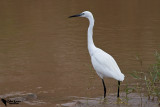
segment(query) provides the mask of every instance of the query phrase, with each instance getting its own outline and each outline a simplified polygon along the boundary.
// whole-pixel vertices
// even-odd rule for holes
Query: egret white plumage
[[[104,99],[106,96],[106,87],[104,81],[104,77],[112,78],[118,80],[118,88],[117,97],[119,97],[120,81],[123,81],[124,79],[124,74],[122,73],[113,57],[99,48],[98,48],[94,45],[93,38],[93,30],[94,22],[94,18],[91,12],[87,11],[85,11],[80,14],[71,16],[68,18],[77,17],[83,17],[88,18],[89,22],[88,33],[88,49],[91,59],[91,60],[93,67],[98,75],[102,80],[103,85],[104,89]]]

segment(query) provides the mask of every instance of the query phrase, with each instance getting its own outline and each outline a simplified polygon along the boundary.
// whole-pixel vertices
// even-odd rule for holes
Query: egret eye
[[[81,14],[84,15],[84,13]]]

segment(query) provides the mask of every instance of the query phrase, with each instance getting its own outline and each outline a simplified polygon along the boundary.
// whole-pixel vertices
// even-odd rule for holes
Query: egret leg
[[[119,99],[119,95],[120,85],[120,81],[118,81],[118,89],[117,96]]]
[[[104,89],[104,99],[106,96],[106,88],[103,78],[102,81]]]

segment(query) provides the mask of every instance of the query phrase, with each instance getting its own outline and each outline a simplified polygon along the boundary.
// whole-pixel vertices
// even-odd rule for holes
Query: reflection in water
[[[72,14],[79,13],[85,10],[89,10],[93,13],[95,18],[94,37],[94,41],[96,45],[110,54],[116,59],[122,71],[126,76],[126,81],[124,81],[122,85],[126,83],[132,83],[135,81],[130,78],[129,73],[139,68],[139,64],[135,60],[134,56],[138,54],[142,56],[144,64],[142,69],[146,70],[146,67],[153,62],[153,53],[159,47],[160,33],[159,31],[160,27],[160,16],[159,1],[130,1],[100,1],[72,1],[74,0],[66,1],[51,0],[45,1],[40,0],[36,1],[31,0],[23,1],[16,0],[12,1],[1,0],[0,3],[0,18],[1,22],[0,31],[0,76],[0,86],[1,87],[0,96],[11,92],[24,91],[34,93],[36,93],[39,99],[51,104],[55,104],[72,100],[67,96],[77,96],[94,97],[101,96],[103,87],[100,79],[94,79],[99,78],[95,73],[91,65],[87,47],[87,36],[86,30],[88,26],[88,20],[80,18],[75,20],[69,20],[67,17]],[[107,87],[109,93],[115,93],[117,82],[112,79],[107,79],[105,80]]]

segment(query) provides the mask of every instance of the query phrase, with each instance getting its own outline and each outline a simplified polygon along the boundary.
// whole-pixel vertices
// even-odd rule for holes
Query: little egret
[[[93,38],[93,30],[94,22],[94,18],[91,12],[87,11],[85,11],[80,14],[74,15],[69,17],[69,18],[76,17],[83,17],[88,18],[89,22],[88,33],[88,48],[91,59],[91,60],[93,67],[98,75],[102,80],[103,85],[104,89],[104,99],[106,96],[106,88],[103,78],[105,77],[112,78],[118,80],[118,88],[117,97],[119,97],[120,81],[123,81],[124,79],[124,74],[122,74],[116,62],[113,57],[99,48],[98,48],[94,45]]]

